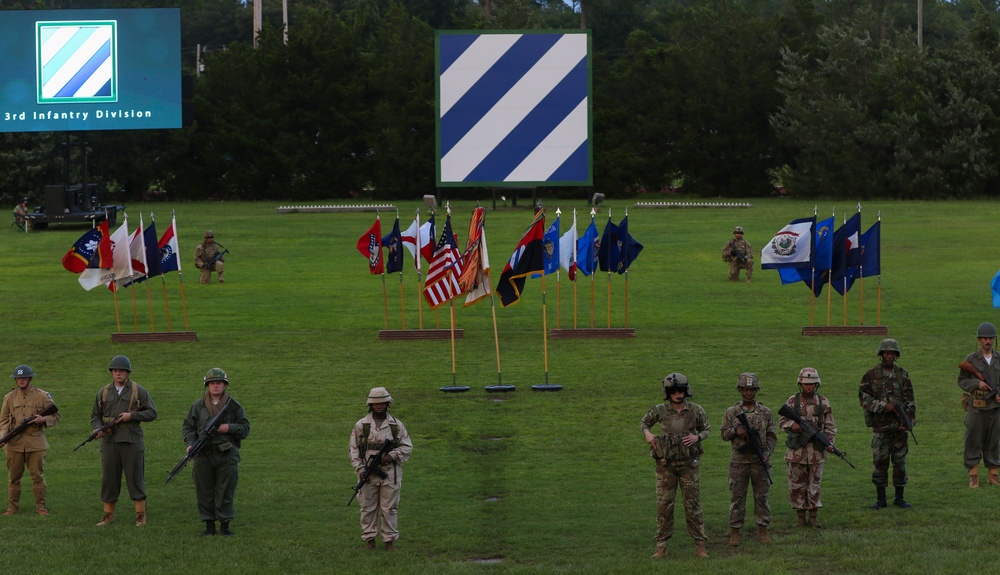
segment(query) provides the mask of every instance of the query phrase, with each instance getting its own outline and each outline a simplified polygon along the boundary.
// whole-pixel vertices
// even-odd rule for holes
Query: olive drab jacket
[[[106,423],[116,420],[123,412],[131,412],[131,420],[118,425],[104,434],[103,440],[118,443],[137,443],[144,448],[144,440],[143,433],[140,423],[154,421],[157,416],[157,411],[150,395],[144,387],[129,379],[119,395],[113,382],[99,389],[94,402],[90,421],[92,429],[97,429]]]
[[[996,402],[995,396],[979,389],[979,378],[972,373],[960,370],[957,383],[960,388],[971,396],[970,407],[977,409],[991,410],[1000,408],[1000,404]],[[1000,357],[995,352],[990,363],[985,362],[981,349],[967,356],[966,360],[986,378],[986,382],[995,389],[1000,389]]]

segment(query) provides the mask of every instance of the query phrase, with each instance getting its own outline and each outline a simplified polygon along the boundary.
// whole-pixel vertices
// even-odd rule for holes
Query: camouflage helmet
[[[800,370],[797,380],[797,384],[814,384],[818,387],[821,382],[818,372],[815,368],[809,367],[805,367]]]
[[[371,389],[368,395],[367,402],[368,405],[379,403],[393,403],[393,400],[390,394],[385,387],[376,387]]]
[[[11,377],[15,379],[24,378],[32,378],[36,376],[31,367],[27,365],[23,364],[19,365],[14,369]]]
[[[890,351],[895,352],[898,358],[901,354],[897,341],[893,339],[883,339],[880,343],[877,353],[878,356],[882,356],[883,352]]]
[[[742,227],[740,226],[735,226],[733,233],[744,233],[744,231]]]
[[[737,386],[736,385],[737,390],[748,389],[754,389],[759,390],[761,386],[759,378],[756,373],[748,372],[744,372],[738,377]]]
[[[688,379],[685,375],[678,372],[672,372],[663,379],[663,386],[665,395],[669,395],[673,389],[682,390],[685,392],[685,397],[690,398],[692,395]]]
[[[108,369],[111,371],[115,369],[120,369],[125,370],[131,372],[132,370],[131,363],[128,357],[123,355],[119,355],[114,357],[111,361]]]
[[[995,326],[989,322],[985,322],[980,324],[977,330],[977,338],[997,338],[997,332]]]
[[[214,232],[211,230],[206,230],[203,235],[204,238],[214,238]]]
[[[224,381],[228,386],[228,378],[226,372],[221,368],[210,368],[204,378],[204,383],[206,386],[210,383],[216,381]]]

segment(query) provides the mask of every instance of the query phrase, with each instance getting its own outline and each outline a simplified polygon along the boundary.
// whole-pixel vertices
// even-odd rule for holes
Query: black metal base
[[[562,385],[554,384],[538,384],[532,386],[532,389],[536,391],[559,391],[563,389]]]
[[[452,393],[456,393],[469,391],[471,388],[468,386],[444,386],[439,388],[441,392]]]
[[[508,392],[515,391],[516,387],[515,385],[503,384],[494,385],[486,386],[485,389],[488,392]]]

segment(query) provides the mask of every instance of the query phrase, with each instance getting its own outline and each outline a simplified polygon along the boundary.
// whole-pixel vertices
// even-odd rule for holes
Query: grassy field
[[[4,374],[20,363],[29,363],[62,409],[62,423],[48,432],[49,517],[25,513],[0,519],[7,573],[318,573],[382,571],[388,573],[644,573],[652,570],[741,574],[958,573],[982,570],[995,563],[997,486],[969,491],[961,457],[963,430],[956,366],[974,347],[977,324],[997,320],[987,284],[1000,265],[994,231],[1000,208],[996,203],[865,203],[862,230],[883,213],[881,321],[902,347],[899,363],[910,372],[917,398],[917,446],[910,447],[908,498],[914,509],[871,511],[870,436],[856,398],[861,374],[875,363],[879,336],[801,336],[810,319],[809,291],[803,285],[781,286],[776,271],[757,269],[752,284],[728,282],[720,251],[734,225],[743,225],[756,252],[787,222],[811,214],[814,204],[779,199],[754,201],[754,208],[639,209],[620,199],[604,203],[596,221],[602,230],[610,207],[617,223],[629,207],[630,232],[646,247],[629,272],[629,321],[635,340],[552,340],[543,354],[541,281],[529,280],[521,304],[496,311],[503,383],[515,384],[518,391],[500,396],[483,391],[498,378],[489,300],[455,312],[465,337],[457,341],[454,380],[473,389],[461,395],[438,391],[454,381],[449,341],[378,341],[376,332],[384,327],[383,286],[353,247],[374,214],[276,214],[272,203],[147,204],[128,207],[132,225],[153,210],[161,234],[176,209],[185,269],[183,287],[189,329],[198,333],[198,343],[112,344],[109,336],[117,330],[113,295],[101,288],[86,293],[58,261],[84,230],[64,227],[26,235],[10,231],[0,246]],[[822,532],[795,530],[783,467],[776,465],[771,493],[773,545],[763,547],[750,537],[738,550],[727,547],[729,494],[725,476],[729,447],[717,434],[724,410],[739,399],[734,384],[741,371],[756,371],[763,383],[758,399],[775,409],[796,390],[795,376],[804,365],[818,368],[838,424],[837,444],[859,468],[829,459],[823,484]],[[639,418],[663,397],[659,381],[672,370],[685,373],[714,427],[703,458],[702,493],[711,559],[697,561],[680,512],[668,562],[652,563],[655,508],[653,464],[638,428]],[[244,405],[253,426],[243,452],[234,539],[197,539],[200,529],[189,472],[164,486],[165,474],[182,455],[181,420],[203,391],[202,376],[215,365],[229,371],[232,395]],[[124,505],[114,526],[100,528],[98,443],[71,452],[89,433],[89,412],[98,388],[109,381],[108,361],[119,352],[132,358],[134,379],[149,388],[161,415],[145,427],[149,526],[136,530]],[[354,480],[346,455],[350,426],[364,414],[367,390],[387,385],[416,446],[404,473],[398,554],[362,551],[357,506],[346,507]],[[157,331],[167,331],[161,278],[135,291],[122,290],[117,303],[123,331],[150,331],[150,297]],[[524,208],[489,211],[486,222],[494,281],[532,215]],[[198,285],[191,257],[205,227],[227,248],[227,284]],[[546,277],[548,326],[572,327],[573,285]],[[172,331],[185,329],[177,273],[166,276]],[[390,329],[400,329],[399,277],[386,278]],[[864,281],[864,325],[878,323],[876,278]],[[595,284],[597,327],[607,325],[607,274],[598,274]],[[417,327],[415,275],[403,275],[408,330]],[[624,324],[624,282],[611,277],[613,327]],[[463,243],[474,202],[455,202],[454,228]],[[589,327],[591,284],[578,284],[578,326]],[[847,298],[847,323],[860,325],[859,286]],[[581,232],[586,226],[587,206],[562,203],[564,230],[577,207]],[[448,326],[448,312],[423,309],[424,327]],[[831,325],[844,324],[844,300],[835,293],[830,308]],[[818,205],[821,218],[837,209],[838,226],[856,205]],[[827,325],[826,290],[814,309],[814,324]],[[530,390],[546,378],[565,387],[555,394]],[[404,229],[419,205],[399,204]],[[383,214],[383,229],[388,231],[394,214]],[[31,510],[30,488],[21,503]]]

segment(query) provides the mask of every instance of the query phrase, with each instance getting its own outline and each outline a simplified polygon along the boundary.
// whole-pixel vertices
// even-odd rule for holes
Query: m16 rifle
[[[854,469],[857,469],[846,457],[845,453],[834,447],[824,432],[820,430],[811,422],[804,420],[791,408],[785,403],[779,410],[779,415],[783,416],[793,421],[799,425],[804,435],[818,448],[831,451],[835,455],[843,460]]]
[[[110,422],[106,423],[92,432],[83,442],[75,447],[73,451],[75,452],[87,443],[94,440],[103,433],[113,429],[115,427],[122,422],[121,417],[120,417]],[[150,409],[148,406],[142,406],[136,409],[136,413]]]
[[[737,260],[739,264],[744,265],[747,263],[747,255],[740,250],[733,249],[731,252],[731,256]]]
[[[229,253],[228,249],[220,244],[216,244],[217,248],[216,253],[207,261],[203,264],[201,269],[205,269],[212,270],[215,264],[221,260],[225,254]]]
[[[397,445],[391,440],[386,440],[379,452],[369,457],[367,461],[363,472],[357,484],[353,489],[354,493],[346,505],[351,506],[351,504],[362,488],[369,480],[372,475],[375,475],[382,479],[386,478],[388,474],[381,470],[382,461],[382,457],[390,452]]]
[[[739,450],[742,452],[752,451],[756,456],[763,469],[769,484],[774,484],[769,472],[769,465],[759,433],[750,426],[747,416],[744,412],[737,412],[736,417],[747,433],[747,441]]]
[[[165,484],[169,483],[173,479],[179,474],[190,461],[196,457],[209,445],[209,441],[218,433],[218,429],[220,425],[219,420],[225,414],[234,401],[230,398],[222,407],[217,414],[206,423],[196,440],[186,454],[168,474]]]
[[[0,446],[6,445],[10,440],[26,431],[28,427],[32,422],[36,416],[32,416],[24,419],[21,423],[5,435],[0,438]],[[36,415],[47,416],[52,415],[58,412],[58,408],[54,403],[40,410]]]
[[[901,424],[910,434],[913,439],[915,445],[919,445],[918,441],[913,432],[913,422],[906,412],[906,407],[904,403],[898,400],[891,400],[895,407],[895,411],[894,412],[898,418]]]

